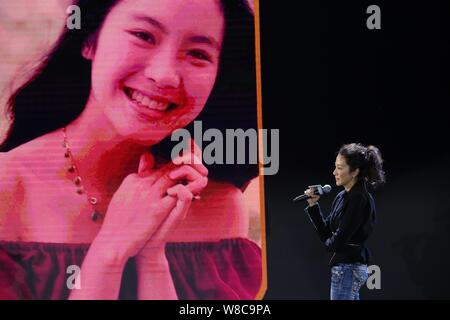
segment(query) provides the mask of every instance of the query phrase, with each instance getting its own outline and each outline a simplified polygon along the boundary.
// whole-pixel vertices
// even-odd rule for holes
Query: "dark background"
[[[301,194],[309,184],[329,184],[334,187],[331,194],[320,199],[322,207],[326,213],[339,189],[334,186],[333,170],[336,152],[343,143],[358,142],[379,146],[385,161],[387,184],[373,193],[378,208],[378,223],[368,244],[373,254],[373,263],[381,267],[381,290],[368,290],[365,286],[361,293],[363,299],[417,299],[450,298],[450,205],[450,155],[448,139],[449,75],[448,68],[450,35],[445,31],[450,23],[448,8],[438,1],[415,2],[407,1],[315,1],[285,2],[260,0],[263,102],[263,128],[280,128],[280,170],[276,176],[265,176],[265,194],[268,264],[268,288],[265,299],[329,299],[330,272],[327,265],[329,258],[304,211],[305,203],[292,203],[292,198]],[[381,30],[370,30],[366,28],[367,8],[371,3],[381,7]]]

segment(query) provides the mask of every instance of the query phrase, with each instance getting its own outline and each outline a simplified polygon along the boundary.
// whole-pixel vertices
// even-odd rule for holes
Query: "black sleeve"
[[[331,229],[330,231],[329,224],[329,217],[326,218],[328,219],[324,219],[321,210],[320,205],[317,203],[312,206],[309,206],[305,208],[305,210],[314,226],[322,242],[327,241],[325,240],[332,236]]]
[[[325,245],[328,251],[332,252],[336,252],[344,246],[366,218],[368,213],[367,200],[362,194],[358,194],[347,200],[348,202],[345,211],[343,212],[342,219],[336,232],[329,237],[325,241]]]

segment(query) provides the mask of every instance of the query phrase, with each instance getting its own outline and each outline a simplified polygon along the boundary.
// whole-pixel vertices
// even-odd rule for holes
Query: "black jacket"
[[[305,209],[315,227],[320,238],[324,243],[327,250],[333,254],[328,265],[332,266],[341,263],[363,263],[367,264],[371,261],[370,250],[363,244],[372,232],[376,219],[376,214],[375,203],[372,195],[368,192],[364,181],[358,181],[348,192],[344,190],[337,195],[333,202],[331,212],[325,220],[318,203]]]

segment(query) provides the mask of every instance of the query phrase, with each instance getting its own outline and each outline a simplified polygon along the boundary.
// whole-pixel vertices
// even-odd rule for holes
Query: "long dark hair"
[[[80,7],[82,25],[81,29],[66,30],[53,47],[40,61],[40,66],[29,80],[12,94],[7,104],[8,112],[13,120],[5,141],[0,147],[0,151],[8,151],[24,143],[69,124],[81,114],[86,104],[91,89],[91,62],[81,57],[81,49],[86,40],[97,32],[109,12],[120,0],[79,0],[75,4]],[[201,120],[204,129],[216,128],[222,131],[227,128],[256,128],[256,83],[254,19],[246,0],[221,0],[225,21],[225,32],[218,74],[215,85],[206,106],[196,120]],[[210,176],[232,182],[239,186],[258,174],[257,165],[210,165]],[[153,149],[168,158],[173,144],[168,137]],[[187,127],[193,137],[193,124]]]
[[[373,145],[365,146],[359,143],[344,144],[337,153],[345,158],[351,172],[359,168],[360,170],[358,175],[359,179],[363,179],[373,187],[375,188],[384,184],[386,180],[384,171],[383,170],[383,161],[380,150]]]

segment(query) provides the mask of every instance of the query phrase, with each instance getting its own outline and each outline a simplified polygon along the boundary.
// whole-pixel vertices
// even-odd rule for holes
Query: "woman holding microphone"
[[[382,168],[383,161],[379,149],[374,146],[364,146],[358,143],[343,145],[338,152],[333,173],[337,186],[341,186],[345,189],[339,193],[333,201],[330,215],[324,219],[318,201],[320,196],[314,194],[314,190],[310,188],[304,193],[311,197],[307,200],[309,205],[305,210],[310,218],[327,250],[332,254],[329,264],[331,268],[331,285],[330,296],[331,300],[359,300],[359,290],[366,281],[368,277],[367,265],[370,260],[370,250],[363,244],[372,233],[376,218],[376,212],[374,199],[367,189],[368,185],[375,188],[385,183],[385,174]]]

